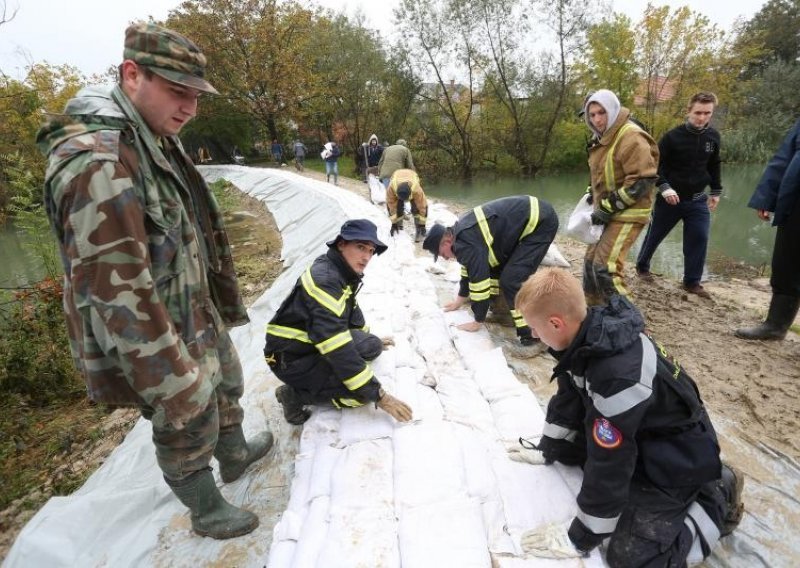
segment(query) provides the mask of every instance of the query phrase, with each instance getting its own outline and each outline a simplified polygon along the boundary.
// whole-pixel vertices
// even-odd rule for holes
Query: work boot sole
[[[311,413],[303,408],[302,405],[297,405],[296,401],[291,400],[292,396],[289,385],[281,385],[276,389],[275,394],[276,398],[283,408],[284,417],[290,424],[297,425],[301,425],[307,421],[310,417]]]
[[[194,533],[200,536],[213,538],[217,540],[224,540],[241,536],[251,533],[259,526],[260,522],[258,517],[250,511],[240,510],[251,515],[251,519],[242,519],[243,523],[239,526],[231,527],[227,526],[216,528],[200,528],[192,524],[192,529]]]

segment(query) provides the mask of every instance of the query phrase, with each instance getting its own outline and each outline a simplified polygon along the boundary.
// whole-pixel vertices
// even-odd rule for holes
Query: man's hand
[[[454,300],[446,304],[443,308],[445,312],[453,311],[458,309],[462,306],[467,303],[467,297],[457,296]]]
[[[757,215],[762,221],[769,221],[770,219],[770,212],[765,210],[759,209],[757,211],[756,209]]]
[[[568,524],[560,523],[556,524],[544,525],[523,534],[521,540],[523,552],[527,555],[544,558],[563,559],[585,557],[586,553],[576,549],[569,538],[568,533]]]
[[[714,212],[718,205],[720,200],[720,196],[709,196],[708,201],[708,208],[710,212]]]
[[[475,332],[481,329],[481,323],[476,321],[464,323],[463,324],[457,325],[457,329],[470,332]]]
[[[390,232],[390,236],[393,236],[401,231],[401,223],[397,222],[399,223],[393,223],[391,226]]]
[[[548,465],[553,462],[548,462],[538,447],[538,440],[534,441],[526,440],[520,437],[519,442],[512,447],[507,449],[508,457],[513,461],[535,465]]]
[[[662,191],[661,194],[665,201],[670,205],[676,205],[680,202],[680,198],[675,190],[671,188]]]
[[[379,395],[380,397],[376,403],[376,406],[386,412],[400,422],[407,422],[412,419],[412,410],[407,404],[387,393],[382,388]]]

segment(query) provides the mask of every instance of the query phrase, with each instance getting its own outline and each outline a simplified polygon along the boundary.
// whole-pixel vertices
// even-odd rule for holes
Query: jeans
[[[679,221],[683,221],[684,285],[691,286],[700,283],[706,258],[710,229],[710,213],[708,207],[708,196],[705,193],[693,200],[681,200],[677,205],[670,205],[661,197],[656,198],[651,221],[638,257],[636,267],[639,272],[649,272],[651,259],[657,248]]]

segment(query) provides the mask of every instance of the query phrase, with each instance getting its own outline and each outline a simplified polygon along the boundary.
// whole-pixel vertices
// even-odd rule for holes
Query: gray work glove
[[[547,462],[543,454],[538,447],[538,439],[534,442],[524,439],[520,437],[519,442],[512,447],[507,449],[507,456],[513,461],[535,465],[548,465],[553,462]]]
[[[376,406],[384,411],[400,422],[409,422],[412,418],[412,410],[407,404],[387,393],[381,388],[379,392],[379,398],[376,402]]]

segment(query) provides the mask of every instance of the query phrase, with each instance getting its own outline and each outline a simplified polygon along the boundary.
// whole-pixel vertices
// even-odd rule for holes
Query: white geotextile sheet
[[[245,430],[250,435],[268,424],[278,439],[267,460],[234,483],[221,486],[223,493],[232,503],[248,507],[259,515],[262,525],[250,535],[224,542],[193,536],[187,512],[165,486],[155,461],[148,422],[141,420],[100,469],[73,496],[52,498],[23,529],[3,566],[171,566],[230,565],[278,568],[300,566],[489,566],[491,554],[496,566],[602,566],[598,553],[583,561],[546,561],[517,558],[519,534],[543,522],[567,520],[575,513],[574,496],[580,486],[580,470],[561,466],[535,467],[507,460],[503,446],[520,435],[533,436],[540,432],[544,416],[530,391],[515,381],[502,355],[485,332],[467,334],[450,326],[469,317],[464,311],[443,314],[437,299],[437,286],[458,279],[451,263],[416,257],[408,235],[388,238],[389,223],[383,208],[333,186],[283,171],[230,166],[201,168],[209,180],[225,177],[249,194],[265,201],[282,232],[285,271],[250,310],[251,324],[231,332],[245,369]],[[375,221],[390,249],[370,264],[359,300],[374,333],[394,336],[396,345],[375,361],[372,367],[387,389],[412,404],[415,421],[403,426],[371,407],[342,412],[317,408],[302,430],[285,425],[272,392],[278,382],[263,362],[263,329],[304,268],[321,252],[346,218],[367,217]],[[707,563],[714,566],[790,566],[800,553],[793,531],[798,515],[798,467],[793,461],[755,443],[743,442],[733,426],[720,424],[724,449],[757,459],[760,469],[746,489],[748,512],[740,528]],[[435,204],[428,221],[452,222],[454,216]]]

